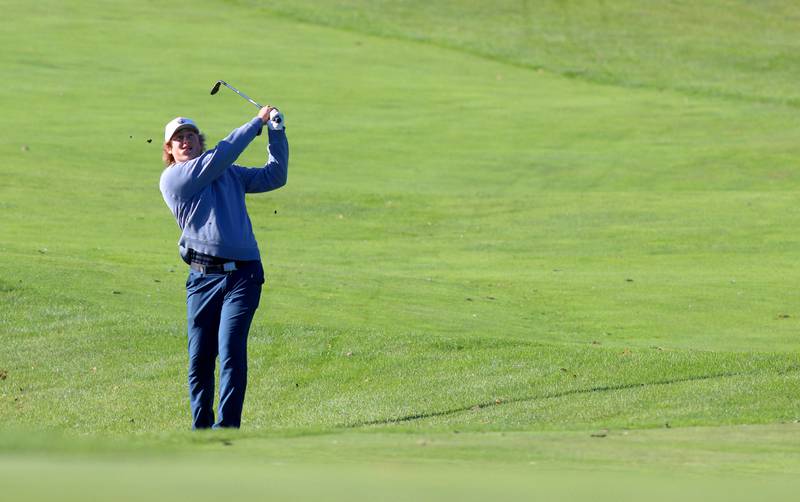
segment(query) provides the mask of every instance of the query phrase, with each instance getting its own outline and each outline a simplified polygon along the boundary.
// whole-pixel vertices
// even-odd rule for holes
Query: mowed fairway
[[[128,481],[99,490],[109,498],[190,499],[191,472],[220,474],[213,465],[222,457],[243,497],[260,493],[265,478],[276,496],[420,497],[396,488],[420,479],[430,498],[481,493],[480,472],[501,475],[507,499],[543,484],[558,491],[564,476],[577,472],[742,476],[796,475],[800,470],[800,315],[799,104],[797,52],[800,11],[789,2],[707,1],[699,10],[689,3],[574,2],[495,2],[494,10],[464,2],[293,2],[278,6],[245,1],[157,2],[13,2],[2,5],[0,130],[0,481],[20,497],[47,499],[67,484],[77,500],[96,483],[96,471]],[[163,124],[179,114],[196,119],[211,144],[254,115],[256,109],[225,89],[212,98],[207,91],[222,78],[261,102],[276,104],[286,113],[291,153],[288,185],[277,192],[247,198],[268,282],[249,338],[250,376],[241,432],[187,433],[184,265],[177,254],[178,230],[158,191]],[[290,491],[303,479],[314,477],[344,492]],[[163,493],[137,492],[136,473],[169,487]],[[255,167],[265,158],[260,137],[239,160]],[[51,474],[56,491],[35,484],[37,472]],[[366,478],[362,493],[344,490]],[[437,486],[435,471],[454,483]]]

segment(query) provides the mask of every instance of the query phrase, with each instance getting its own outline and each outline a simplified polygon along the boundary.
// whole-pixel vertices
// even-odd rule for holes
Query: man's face
[[[186,128],[178,130],[174,133],[170,141],[170,151],[176,162],[184,162],[195,158],[202,154],[199,135],[192,129]]]

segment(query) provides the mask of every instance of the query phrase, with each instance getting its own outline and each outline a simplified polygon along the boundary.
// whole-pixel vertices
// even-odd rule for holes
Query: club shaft
[[[234,87],[223,81],[220,82],[227,87],[235,92],[242,97],[247,100],[259,109],[263,108],[263,106],[256,102],[248,96],[241,92],[237,89]]]

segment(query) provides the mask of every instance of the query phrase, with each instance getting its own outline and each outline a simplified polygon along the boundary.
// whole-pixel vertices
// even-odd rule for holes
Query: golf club
[[[224,81],[218,80],[211,89],[210,94],[213,95],[219,91],[220,85],[224,85],[233,91],[240,96],[248,101],[255,106],[260,110],[263,106],[256,102],[252,99]],[[275,118],[275,122],[280,123],[282,122],[280,114]]]
[[[215,83],[210,92],[211,96],[212,95],[216,94],[219,90],[221,84],[224,85],[260,109],[264,107],[252,99],[224,81],[220,80]]]

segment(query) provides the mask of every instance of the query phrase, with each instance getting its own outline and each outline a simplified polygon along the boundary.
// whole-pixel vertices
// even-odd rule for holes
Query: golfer
[[[188,380],[193,429],[229,427],[239,428],[247,380],[247,337],[251,322],[259,303],[264,276],[259,250],[245,203],[245,193],[265,192],[282,187],[287,181],[288,147],[282,113],[270,106],[260,109],[258,116],[233,131],[212,149],[204,152],[204,137],[191,119],[179,117],[169,122],[165,128],[163,159],[166,166],[160,178],[160,192],[182,231],[179,243],[180,256],[191,267],[186,281],[189,359]],[[266,164],[260,168],[246,168],[233,163],[262,130],[266,124],[269,140]],[[220,395],[217,421],[213,412],[215,363],[218,355],[220,360]]]

